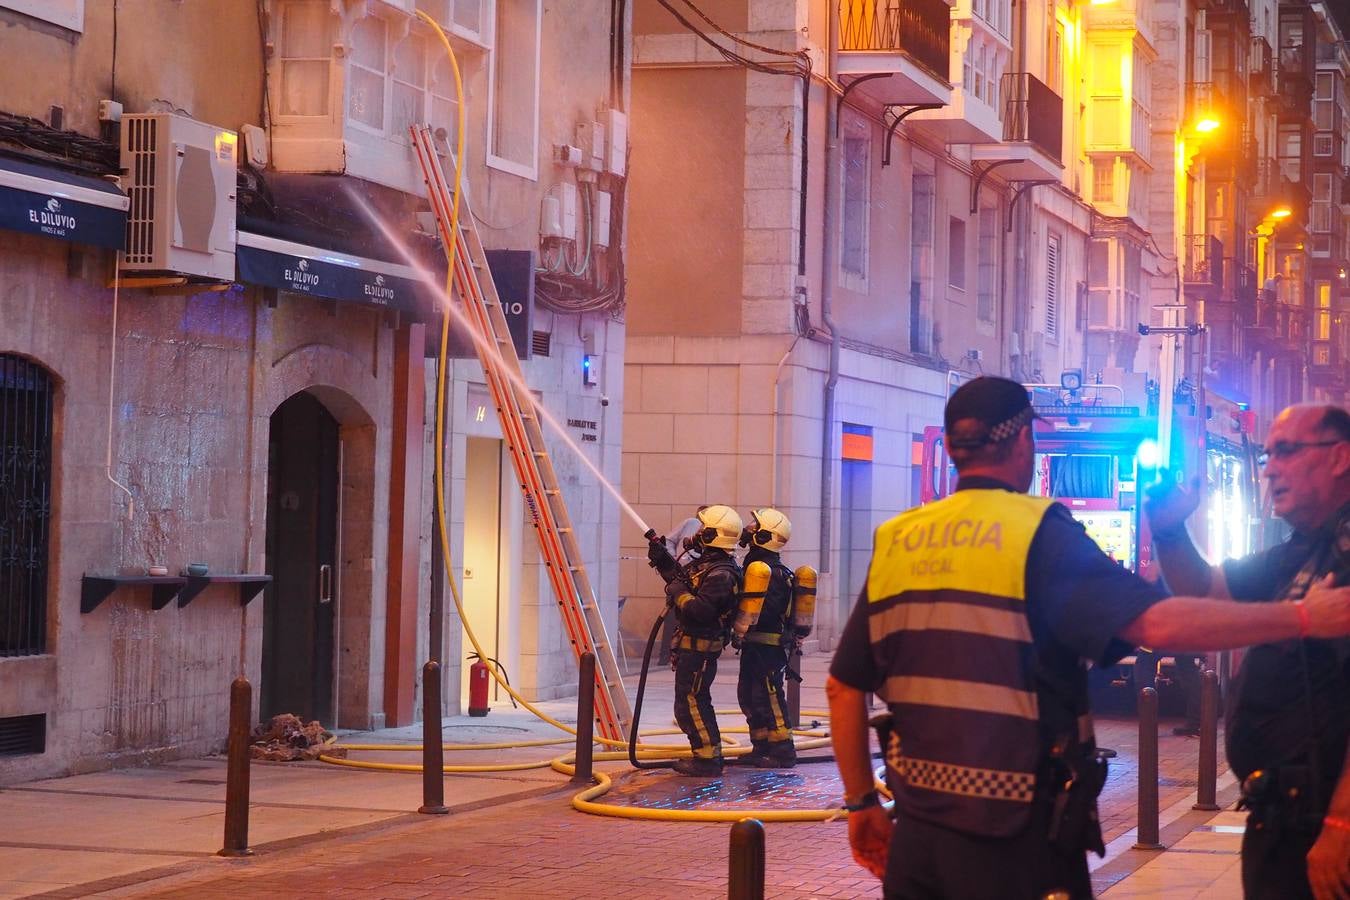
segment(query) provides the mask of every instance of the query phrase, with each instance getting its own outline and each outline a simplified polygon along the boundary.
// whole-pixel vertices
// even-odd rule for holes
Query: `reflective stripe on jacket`
[[[867,584],[870,649],[884,683],[878,694],[891,706],[895,735],[886,757],[899,783],[897,802],[910,815],[971,834],[995,837],[1016,834],[1028,821],[1043,749],[1034,671],[1034,650],[1026,610],[1025,569],[1032,540],[1052,500],[999,490],[962,490],[941,501],[902,514],[878,528]]]
[[[734,613],[741,588],[741,571],[734,558],[724,551],[716,548],[707,548],[700,557],[686,568],[694,591],[680,590],[675,598],[677,620],[684,634],[702,638],[722,638],[727,626],[726,618]]]

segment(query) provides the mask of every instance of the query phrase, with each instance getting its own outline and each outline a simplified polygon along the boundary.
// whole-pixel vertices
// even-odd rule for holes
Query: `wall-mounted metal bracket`
[[[899,104],[887,104],[884,111],[891,111],[895,109],[901,109],[899,113],[891,112],[895,117],[887,129],[883,150],[882,164],[883,168],[889,166],[891,159],[892,140],[899,125],[909,116],[918,111],[944,108],[945,104],[921,104],[910,106],[903,106]]]
[[[998,167],[1015,162],[1015,160],[1003,160],[990,163],[983,168],[978,170],[977,176],[972,183],[970,205],[970,214],[976,214],[979,210],[979,195],[981,187],[987,175]]]
[[[835,138],[840,136],[840,121],[844,104],[852,90],[867,81],[892,77],[890,76],[894,73],[885,72],[881,73],[872,73],[858,76],[846,84],[842,92],[836,101]]]
[[[1009,205],[1008,221],[1006,227],[1006,232],[1011,234],[1014,217],[1013,215],[1018,200],[1031,189],[1039,185],[1054,184],[1059,182],[1054,179],[1043,179],[1023,182],[1020,182]]]

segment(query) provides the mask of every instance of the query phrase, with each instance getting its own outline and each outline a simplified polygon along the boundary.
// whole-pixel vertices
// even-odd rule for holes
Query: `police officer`
[[[810,633],[814,614],[816,571],[807,565],[793,571],[783,564],[779,553],[791,535],[791,522],[781,511],[767,507],[754,510],[739,542],[749,550],[744,558],[744,586],[732,632],[732,643],[740,648],[741,658],[737,693],[740,707],[746,717],[753,750],[738,760],[739,764],[768,768],[792,768],[797,761],[784,702],[784,680],[789,654]]]
[[[1227,761],[1243,784],[1244,803],[1250,811],[1242,848],[1242,880],[1247,900],[1350,897],[1350,640],[1316,640],[1312,634],[1301,634],[1302,640],[1265,642],[1246,653],[1232,688],[1225,731]],[[1290,605],[1328,575],[1338,584],[1350,584],[1350,414],[1336,406],[1301,405],[1285,409],[1273,422],[1264,447],[1263,475],[1269,486],[1273,511],[1294,529],[1283,544],[1212,567],[1197,553],[1184,524],[1198,506],[1198,495],[1165,482],[1150,493],[1146,506],[1160,566],[1170,585],[1185,591],[1241,600],[1261,607]]]
[[[673,767],[678,774],[689,776],[718,776],[723,770],[721,740],[710,692],[717,670],[718,659],[728,638],[730,619],[734,614],[741,586],[741,571],[732,553],[743,529],[740,515],[728,505],[701,506],[696,515],[700,526],[691,539],[699,556],[686,567],[687,580],[672,576],[666,587],[667,600],[675,610],[677,625],[671,654],[675,675],[675,719],[690,742],[693,758],[676,760]]]
[[[980,377],[958,388],[944,410],[946,445],[960,476],[953,496],[895,517],[878,528],[863,596],[844,628],[827,683],[833,743],[844,786],[854,858],[883,880],[887,898],[1038,898],[1057,890],[1076,898],[1092,896],[1084,849],[1103,851],[1095,798],[1105,779],[1105,763],[1095,751],[1084,660],[1111,665],[1140,643],[1200,652],[1307,634],[1333,636],[1350,632],[1350,590],[1315,585],[1298,608],[1293,604],[1246,604],[1192,597],[1163,598],[1163,591],[1110,561],[1060,503],[1026,495],[1035,470],[1034,414],[1023,386],[1001,378]],[[895,827],[880,808],[872,786],[865,695],[870,690],[887,702],[892,720],[885,743],[887,777],[895,797]]]

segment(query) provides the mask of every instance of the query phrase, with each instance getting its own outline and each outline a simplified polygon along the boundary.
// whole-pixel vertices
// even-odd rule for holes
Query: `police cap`
[[[947,402],[944,418],[945,440],[949,447],[972,449],[1006,440],[1016,435],[1023,426],[1038,418],[1031,405],[1027,389],[1019,383],[1003,378],[991,376],[981,376],[964,384],[955,391]]]

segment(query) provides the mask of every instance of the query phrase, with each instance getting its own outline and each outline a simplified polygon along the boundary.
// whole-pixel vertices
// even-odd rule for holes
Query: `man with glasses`
[[[1350,635],[1350,590],[1316,586],[1302,603],[1270,604],[1258,610],[1235,602],[1171,596],[1108,559],[1061,503],[1027,495],[1036,468],[1033,411],[1025,387],[1006,379],[982,376],[963,385],[949,398],[944,414],[946,445],[960,476],[954,495],[891,519],[877,529],[864,593],[841,634],[827,681],[832,739],[844,789],[853,858],[883,880],[886,898],[1034,898],[1059,890],[1074,898],[1091,896],[1085,849],[1103,851],[1095,801],[1107,774],[1094,740],[1084,660],[1113,664],[1139,644],[1203,651],[1247,645],[1273,636]],[[870,690],[887,702],[890,717],[882,743],[895,799],[895,827],[874,792],[865,696]]]
[[[1244,801],[1250,812],[1242,850],[1243,885],[1246,898],[1339,898],[1350,896],[1350,658],[1350,639],[1310,639],[1305,637],[1258,645],[1247,652],[1229,696],[1226,724],[1227,760],[1243,786]],[[1297,600],[1324,584],[1350,585],[1350,414],[1336,406],[1300,405],[1283,410],[1272,425],[1261,458],[1273,511],[1293,529],[1293,534],[1278,546],[1212,567],[1202,559],[1186,531],[1185,521],[1198,507],[1198,494],[1167,483],[1152,490],[1145,504],[1161,570],[1174,592],[1260,603]]]

